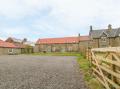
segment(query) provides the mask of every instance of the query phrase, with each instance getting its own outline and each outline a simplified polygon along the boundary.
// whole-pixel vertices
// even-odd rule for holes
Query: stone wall
[[[40,49],[39,50],[39,46],[40,45],[36,44],[33,49],[34,54],[35,53],[38,53]]]
[[[99,46],[99,39],[94,39],[90,41],[90,47],[93,48],[98,48]]]
[[[106,38],[104,42],[102,39],[99,39],[99,48],[109,47],[110,45],[109,38],[107,38],[107,40]]]
[[[99,48],[106,47],[104,46],[105,44],[107,48],[108,47],[116,47],[120,46],[120,37],[116,37],[112,38],[107,38],[105,43],[101,41],[100,37],[99,39],[93,39],[91,42],[91,47],[94,48]]]
[[[50,52],[78,52],[79,50],[79,44],[77,43],[71,43],[67,44],[68,43],[64,44],[38,44],[40,45],[36,44],[36,46],[34,48],[34,52],[45,52],[43,51]]]
[[[84,56],[86,54],[86,50],[87,50],[90,44],[90,41],[81,41],[79,44],[79,50]]]
[[[0,48],[0,55],[8,55],[10,50],[13,50],[13,54],[21,54],[21,49],[9,48]]]
[[[38,44],[40,45],[37,44],[35,45],[34,50],[35,53],[40,52],[86,52],[84,51],[88,48],[89,44],[89,41],[82,41],[79,43],[72,43],[58,44]]]
[[[117,37],[113,40],[116,41],[112,44],[114,44],[114,47],[116,47],[120,46],[120,37]]]

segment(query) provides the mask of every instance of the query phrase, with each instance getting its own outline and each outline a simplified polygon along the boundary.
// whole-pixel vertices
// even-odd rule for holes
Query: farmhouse
[[[15,44],[14,45],[21,48],[22,52],[20,53],[32,53],[33,51],[34,43],[29,41],[28,42],[26,38],[23,39],[23,40],[15,38],[10,37],[5,41],[8,42]]]
[[[96,48],[111,47],[115,47],[120,46],[120,28],[111,28],[113,27],[109,24],[107,29],[103,29],[93,30],[92,26],[90,26],[90,32],[89,33],[91,42],[90,43],[91,48]]]
[[[12,43],[7,42],[0,40],[0,55],[5,54],[20,54],[21,52],[21,47],[16,46]]]
[[[36,43],[35,47],[34,52],[77,52],[84,49],[88,47],[89,40],[89,36],[80,36],[80,35],[77,37],[78,36],[74,37],[69,37],[55,38],[50,38],[38,39],[38,41]]]

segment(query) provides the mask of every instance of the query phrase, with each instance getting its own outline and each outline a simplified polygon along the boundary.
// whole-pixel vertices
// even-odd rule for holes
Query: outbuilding
[[[87,47],[88,49],[89,40],[89,36],[79,36],[81,35],[74,37],[68,37],[54,38],[50,38],[38,39],[38,41],[36,43],[34,50],[34,52],[82,52],[84,49],[85,51]]]
[[[33,51],[34,43],[30,41],[26,41],[28,40],[25,38],[22,40],[23,39],[19,39],[12,37],[10,37],[5,41],[11,43],[18,47],[19,49],[20,47],[22,51],[21,52],[22,54],[29,53],[33,53]]]
[[[0,40],[0,55],[14,54],[21,54],[21,50],[22,52],[21,47],[18,47],[16,46],[12,43],[6,42],[2,40]]]

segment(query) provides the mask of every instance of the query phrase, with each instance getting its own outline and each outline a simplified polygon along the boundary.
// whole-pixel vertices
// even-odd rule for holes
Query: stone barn
[[[85,49],[83,47],[87,48],[88,47],[89,37],[90,36],[77,36],[79,37],[75,36],[77,37],[69,37],[55,38],[50,38],[38,39],[38,41],[36,43],[34,50],[34,52],[81,52],[79,51]]]

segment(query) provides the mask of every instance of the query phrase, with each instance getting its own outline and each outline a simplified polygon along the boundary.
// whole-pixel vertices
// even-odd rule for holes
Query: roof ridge
[[[76,37],[69,37],[55,38],[48,38],[40,39],[36,42],[39,44],[58,44],[71,43],[78,43],[80,40],[83,41],[89,40],[89,36],[81,36],[81,39],[78,39],[77,35]]]
[[[44,39],[57,39],[61,38],[59,39],[64,38],[78,38],[78,36],[73,36],[69,37],[60,37],[48,38],[40,38],[37,40]],[[89,35],[84,35],[86,36],[79,36],[82,37],[89,37]]]
[[[58,39],[61,38],[59,39],[64,38],[77,38],[77,36],[72,36],[74,37],[62,37],[50,38],[38,38],[41,39]]]

